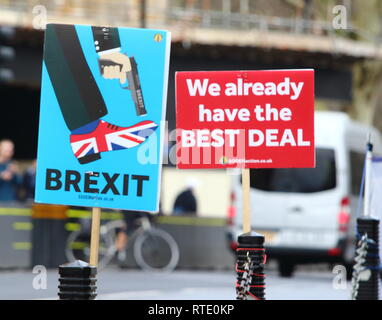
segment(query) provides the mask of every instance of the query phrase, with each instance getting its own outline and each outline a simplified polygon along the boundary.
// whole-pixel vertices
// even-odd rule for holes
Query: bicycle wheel
[[[142,231],[136,235],[133,248],[134,257],[139,267],[146,271],[151,271],[170,272],[177,266],[179,259],[179,249],[177,244],[171,235],[164,231],[156,228],[152,228],[148,230]]]
[[[73,231],[68,237],[66,247],[66,256],[69,261],[82,260],[88,262],[90,258],[90,235],[85,234],[80,231]],[[113,240],[109,233],[103,230],[101,225],[100,239],[99,250],[99,260],[97,268],[100,270],[106,266],[110,262],[114,255],[114,247]]]

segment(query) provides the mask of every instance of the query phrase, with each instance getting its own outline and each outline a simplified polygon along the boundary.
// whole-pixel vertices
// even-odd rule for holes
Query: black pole
[[[363,268],[358,281],[358,289],[355,298],[357,300],[378,300],[379,296],[379,283],[380,279],[379,270],[380,263],[379,254],[379,220],[371,217],[363,217],[357,219],[357,224],[358,238],[360,239],[366,235],[368,239],[365,260],[361,267]],[[357,250],[360,250],[360,242],[358,242]]]
[[[265,261],[264,236],[254,232],[253,232],[243,234],[238,237],[237,260],[236,270],[237,274],[237,283],[236,285],[237,299],[242,300],[242,299],[255,300],[265,300],[265,278],[264,267]],[[248,281],[247,288],[243,288],[242,284],[248,276],[250,281]],[[248,261],[252,262],[248,271]]]
[[[58,295],[60,300],[94,300],[97,294],[96,291],[96,281],[97,267],[92,266],[85,262],[80,260],[75,261],[59,266],[59,291]]]
[[[365,164],[364,201],[364,212],[363,216],[357,219],[357,245],[355,263],[353,268],[352,283],[352,299],[359,300],[378,300],[379,296],[379,269],[380,265],[379,250],[379,220],[370,216],[370,190],[371,168],[373,145],[370,140],[370,136],[369,134]]]

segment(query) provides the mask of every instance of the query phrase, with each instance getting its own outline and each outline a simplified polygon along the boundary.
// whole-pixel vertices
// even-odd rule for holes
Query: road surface
[[[98,299],[120,299],[143,300],[159,299],[168,300],[198,299],[205,300],[235,299],[235,273],[231,271],[223,271],[205,270],[201,271],[181,270],[168,274],[150,274],[137,270],[121,270],[117,268],[111,267],[102,271],[98,275]],[[315,271],[304,270],[296,272],[293,278],[280,278],[275,271],[268,271],[266,281],[266,297],[270,300],[279,299],[283,300],[324,299],[335,300],[349,298],[350,283],[346,283],[347,288],[334,289],[333,284],[334,274],[327,270]],[[58,273],[52,269],[46,273],[46,289],[35,290],[32,284],[36,273],[25,271],[0,271],[0,299],[57,299]],[[35,280],[38,286],[42,283]]]

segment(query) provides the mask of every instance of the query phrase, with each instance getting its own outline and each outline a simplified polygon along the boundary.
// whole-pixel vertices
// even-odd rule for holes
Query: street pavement
[[[107,300],[113,299],[143,300],[223,300],[235,299],[235,272],[229,271],[199,270],[201,271],[181,270],[165,274],[150,274],[139,270],[127,269],[123,270],[111,267],[100,272],[97,277],[98,281],[98,299]],[[296,272],[294,278],[280,278],[275,271],[268,271],[266,279],[266,299],[271,300],[332,300],[349,299],[350,283],[347,283],[347,288],[339,289],[334,289],[333,284],[334,274],[327,270],[301,270]],[[57,299],[58,273],[53,270],[48,271],[46,280],[47,288],[37,290],[32,287],[33,279],[37,276],[30,271],[0,271],[0,299]]]

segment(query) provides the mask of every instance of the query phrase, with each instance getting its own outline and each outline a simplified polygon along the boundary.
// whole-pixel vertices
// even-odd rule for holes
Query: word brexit
[[[45,183],[45,190],[56,191],[62,189],[68,192],[70,191],[79,192],[101,194],[105,194],[110,193],[114,195],[119,195],[128,196],[130,189],[133,189],[134,193],[137,197],[142,197],[144,192],[144,182],[149,182],[149,176],[134,174],[122,174],[116,173],[111,175],[106,172],[87,172],[83,175],[79,172],[75,170],[65,170],[65,172],[56,169],[46,168]],[[131,181],[135,181],[134,185]]]

